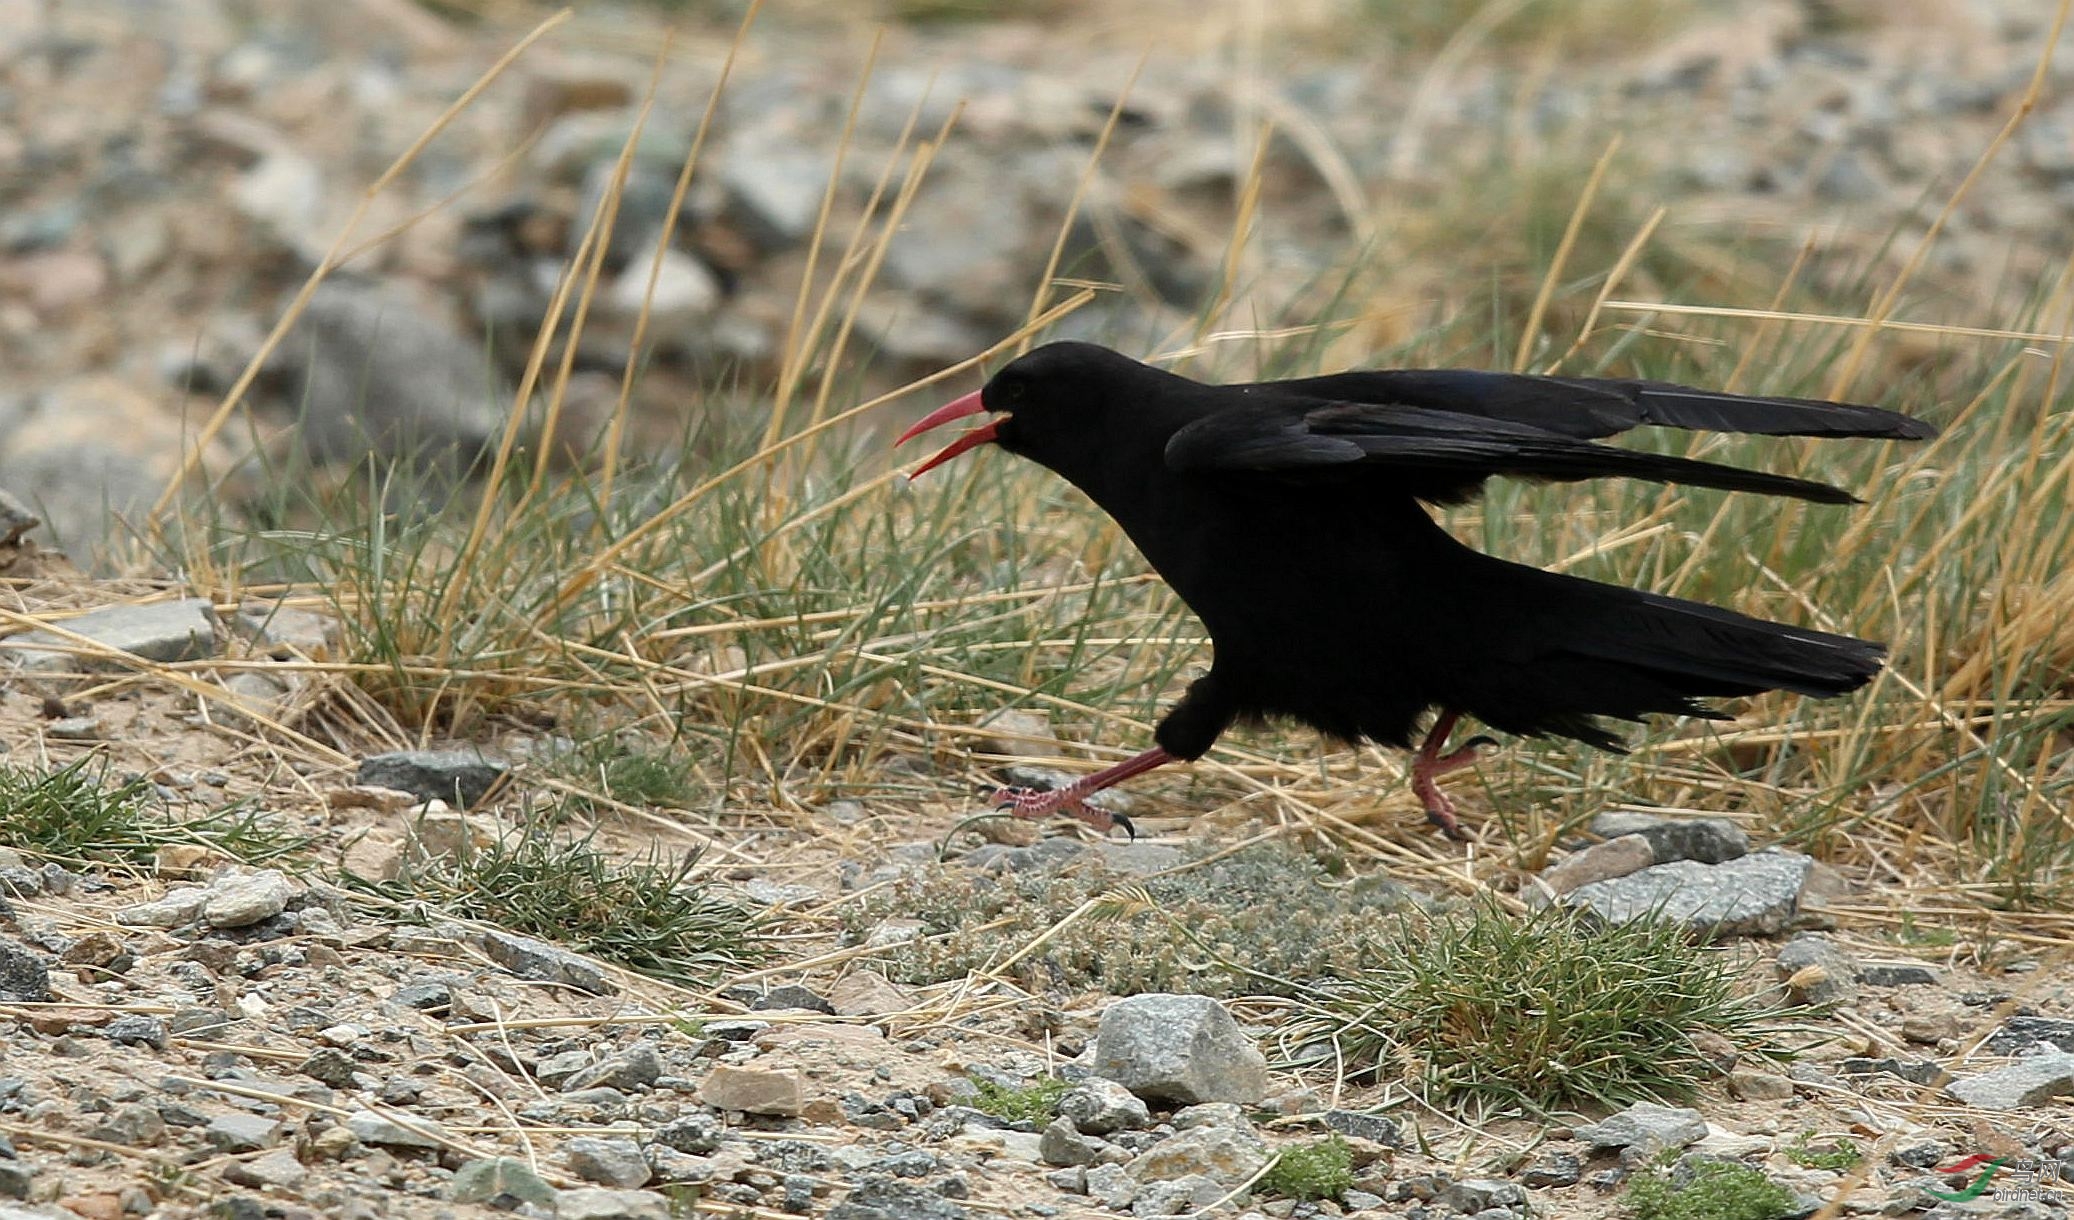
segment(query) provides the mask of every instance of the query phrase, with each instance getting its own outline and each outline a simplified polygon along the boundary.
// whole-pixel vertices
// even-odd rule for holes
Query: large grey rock
[[[1218,1001],[1197,995],[1147,994],[1117,1000],[1104,1011],[1099,1025],[1093,1069],[1096,1074],[1118,1082],[1143,1099],[1185,1105],[1222,1100],[1255,1106],[1263,1099],[1266,1081],[1266,1059]]]
[[[832,159],[822,153],[751,138],[744,137],[730,144],[720,168],[720,181],[726,192],[730,212],[741,222],[757,244],[770,251],[801,243],[813,232],[832,169]]]
[[[362,762],[355,777],[358,784],[408,792],[424,801],[440,800],[462,809],[481,800],[509,770],[508,764],[471,750],[429,750],[396,752],[369,757]]]
[[[612,1056],[596,1064],[575,1072],[559,1086],[564,1093],[603,1086],[629,1092],[653,1085],[661,1074],[662,1064],[653,1046],[642,1042],[623,1054]]]
[[[1106,1141],[1080,1132],[1069,1118],[1061,1116],[1047,1125],[1040,1138],[1039,1155],[1044,1164],[1063,1167],[1082,1166],[1100,1163],[1115,1156],[1120,1151]]]
[[[1671,818],[1648,814],[1615,811],[1599,814],[1592,822],[1591,831],[1609,840],[1631,835],[1639,836],[1650,844],[1656,863],[1690,860],[1709,864],[1718,863],[1748,855],[1750,845],[1747,833],[1732,821],[1718,818]]]
[[[1812,1006],[1852,1003],[1859,994],[1856,963],[1849,954],[1825,938],[1814,935],[1801,935],[1784,945],[1776,959],[1776,969],[1795,1003]]]
[[[1717,937],[1770,934],[1782,930],[1798,911],[1800,895],[1814,863],[1809,857],[1792,852],[1768,850],[1712,866],[1687,860],[1658,865],[1623,877],[1584,885],[1563,899],[1566,904],[1586,909],[1611,924],[1653,917],[1668,919],[1695,933]]]
[[[2074,1054],[2055,1050],[2017,1061],[2008,1066],[1980,1075],[1959,1079],[1946,1086],[1951,1095],[1966,1104],[1984,1109],[2007,1110],[2043,1105],[2056,1097],[2074,1095]]]
[[[482,950],[492,961],[518,977],[563,985],[594,995],[615,995],[618,989],[607,977],[601,968],[587,959],[537,939],[498,931],[487,931],[482,938]]]
[[[190,599],[105,607],[61,622],[57,626],[103,646],[146,661],[169,663],[206,658],[216,653],[216,615],[208,599]],[[82,646],[51,631],[35,630],[10,638],[3,646],[28,673],[98,672],[124,668],[123,660],[81,650]]]
[[[796,1071],[722,1065],[714,1068],[700,1085],[699,1094],[704,1103],[718,1109],[777,1116],[798,1116],[804,1107],[804,1091],[802,1077]]]
[[[1987,1053],[1999,1055],[2025,1054],[2039,1047],[2049,1047],[2074,1054],[2074,1020],[2039,1016],[2012,1016],[1985,1041],[1983,1048]]]
[[[1706,1136],[1707,1124],[1699,1111],[1688,1108],[1668,1107],[1651,1103],[1637,1103],[1599,1123],[1575,1127],[1575,1136],[1596,1148],[1624,1148],[1639,1145],[1653,1152],[1684,1147]]]

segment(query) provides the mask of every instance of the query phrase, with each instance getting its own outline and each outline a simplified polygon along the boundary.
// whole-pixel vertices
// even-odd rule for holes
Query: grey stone
[[[746,132],[726,152],[720,170],[720,181],[726,192],[729,210],[747,229],[753,241],[768,251],[800,244],[813,232],[833,167],[831,158],[821,153],[771,142]]]
[[[1453,1182],[1439,1193],[1438,1202],[1454,1212],[1473,1215],[1495,1210],[1508,1215],[1525,1212],[1527,1205],[1527,1197],[1522,1187],[1508,1180],[1489,1178],[1468,1178]]]
[[[1750,846],[1747,833],[1731,820],[1716,818],[1671,818],[1654,815],[1618,811],[1599,814],[1592,822],[1591,831],[1609,840],[1630,835],[1639,836],[1650,844],[1656,864],[1688,860],[1706,864],[1720,863],[1747,855]]]
[[[414,1148],[439,1148],[451,1141],[442,1127],[432,1120],[414,1116],[407,1122],[362,1109],[349,1115],[343,1125],[356,1138],[368,1145]]]
[[[453,990],[449,984],[442,982],[425,982],[401,986],[390,994],[389,999],[392,1003],[417,1011],[438,1012],[450,1008],[453,1002]]]
[[[224,1177],[233,1184],[258,1189],[290,1190],[300,1185],[307,1176],[307,1171],[291,1148],[277,1148],[257,1157],[236,1163],[224,1169]]]
[[[211,1145],[221,1151],[234,1153],[254,1151],[272,1147],[279,1139],[280,1123],[259,1115],[243,1113],[233,1113],[213,1118],[202,1133]]]
[[[1267,1162],[1271,1152],[1251,1128],[1203,1127],[1179,1133],[1158,1143],[1131,1160],[1125,1168],[1140,1183],[1200,1175],[1231,1186],[1247,1180]]]
[[[1869,986],[1890,987],[1910,985],[1937,984],[1939,980],[1938,975],[1928,967],[1913,963],[1864,963],[1859,968],[1859,981]]]
[[[118,1108],[105,1120],[90,1130],[90,1137],[108,1142],[120,1143],[135,1148],[153,1147],[163,1140],[168,1126],[156,1106],[140,1103],[131,1103]]]
[[[12,1159],[0,1159],[0,1199],[28,1199],[34,1189],[35,1166]],[[0,1220],[20,1220],[24,1218],[60,1215],[54,1208],[47,1212],[42,1209],[15,1208],[0,1203]]]
[[[104,1037],[115,1044],[129,1046],[144,1046],[163,1051],[169,1039],[165,1022],[157,1017],[134,1014],[126,1014],[111,1021],[103,1030]]]
[[[594,1062],[589,1051],[580,1050],[568,1050],[549,1056],[539,1061],[533,1072],[536,1080],[545,1085],[558,1088],[578,1073],[591,1067]]]
[[[324,1047],[313,1052],[298,1065],[297,1071],[332,1088],[341,1089],[352,1087],[357,1067],[353,1059],[338,1048]]]
[[[1185,1105],[1222,1100],[1257,1106],[1265,1093],[1266,1065],[1264,1057],[1217,1000],[1195,995],[1145,994],[1115,1001],[1103,1012],[1098,1030],[1093,1068],[1098,1075],[1120,1083],[1142,1098]]]
[[[1540,872],[1539,879],[1549,893],[1558,896],[1570,893],[1585,885],[1628,875],[1657,863],[1654,850],[1647,838],[1639,834],[1617,836],[1571,854]]]
[[[164,663],[203,659],[216,652],[216,617],[210,600],[194,598],[163,602],[110,606],[59,622],[66,631],[142,660]],[[0,649],[18,658],[23,671],[31,673],[91,672],[125,668],[121,660],[70,652],[80,646],[50,631],[35,630],[7,639]]]
[[[2074,1054],[2074,1019],[2019,1015],[2011,1017],[1985,1040],[1982,1048],[1991,1055],[2015,1055],[2028,1053],[2040,1047],[2050,1047]]]
[[[1185,1107],[1172,1114],[1171,1123],[1178,1131],[1209,1127],[1251,1129],[1252,1125],[1239,1105],[1228,1102],[1210,1102]]]
[[[1040,1138],[1039,1157],[1043,1163],[1056,1166],[1085,1166],[1113,1159],[1124,1159],[1120,1151],[1106,1141],[1081,1133],[1070,1119],[1060,1116],[1047,1125]]]
[[[1151,1116],[1144,1102],[1121,1084],[1099,1077],[1092,1077],[1074,1086],[1061,1097],[1057,1108],[1060,1115],[1070,1120],[1077,1130],[1085,1135],[1102,1136],[1121,1130],[1136,1130],[1151,1125]]]
[[[848,1197],[827,1211],[826,1220],[969,1220],[970,1213],[935,1191],[895,1179],[871,1176],[855,1188]]]
[[[456,1203],[487,1203],[499,1200],[509,1200],[541,1207],[554,1207],[559,1192],[534,1172],[526,1161],[507,1157],[474,1159],[456,1169],[447,1189],[447,1197]]]
[[[1574,1185],[1580,1180],[1582,1172],[1582,1162],[1576,1155],[1564,1152],[1552,1152],[1544,1155],[1524,1172],[1521,1179],[1524,1186],[1531,1189],[1561,1188]]]
[[[1144,1183],[1131,1201],[1131,1214],[1135,1217],[1158,1217],[1194,1214],[1216,1202],[1230,1192],[1226,1185],[1202,1175],[1189,1174],[1178,1178]]]
[[[1730,1072],[1727,1083],[1732,1094],[1742,1101],[1782,1101],[1794,1095],[1794,1083],[1786,1077],[1767,1072],[1745,1069]]]
[[[1985,1109],[2006,1110],[2043,1105],[2054,1098],[2074,1094],[2074,1054],[2055,1050],[2020,1060],[2008,1066],[1980,1075],[1958,1079],[1946,1086],[1948,1093],[1966,1104]]]
[[[1341,1205],[1346,1212],[1360,1212],[1374,1210],[1382,1207],[1385,1201],[1382,1197],[1365,1191],[1349,1189],[1341,1197]]]
[[[675,1214],[668,1199],[653,1191],[586,1187],[561,1192],[554,1202],[556,1220],[670,1220]]]
[[[1320,1117],[1327,1128],[1347,1136],[1364,1139],[1389,1148],[1403,1147],[1402,1137],[1397,1123],[1390,1118],[1377,1114],[1339,1109],[1328,1109]]]
[[[1651,1103],[1637,1103],[1599,1123],[1575,1127],[1575,1136],[1596,1148],[1623,1148],[1639,1145],[1652,1153],[1686,1146],[1707,1135],[1707,1124],[1699,1111],[1690,1108],[1668,1107]]]
[[[655,1143],[687,1154],[706,1154],[717,1149],[727,1133],[725,1124],[718,1118],[706,1112],[694,1110],[681,1115],[655,1130],[652,1138]]]
[[[1113,1209],[1121,1209],[1129,1206],[1138,1189],[1138,1183],[1134,1175],[1124,1166],[1110,1164],[1084,1170],[1082,1181],[1086,1194]]]
[[[1887,1074],[1918,1084],[1935,1084],[1944,1077],[1944,1070],[1938,1063],[1928,1060],[1909,1061],[1889,1056],[1885,1057],[1852,1057],[1841,1060],[1837,1066],[1839,1072],[1845,1075],[1862,1075]]]
[[[560,1087],[565,1093],[602,1086],[630,1092],[652,1086],[661,1075],[662,1065],[653,1045],[641,1042],[623,1054],[614,1056],[574,1073]]]
[[[1812,1006],[1852,1003],[1859,995],[1857,965],[1848,953],[1821,936],[1805,934],[1792,939],[1780,950],[1775,963],[1779,977],[1786,983],[1789,996],[1796,1003]]]
[[[482,946],[486,956],[511,973],[521,978],[564,985],[594,995],[614,995],[619,990],[597,965],[581,957],[539,940],[500,931],[491,931],[484,934]]]
[[[153,901],[120,908],[114,914],[114,921],[125,926],[171,928],[183,926],[199,919],[209,900],[209,891],[199,888],[188,888],[170,892]]]
[[[611,1187],[632,1188],[644,1185],[652,1178],[652,1170],[637,1143],[628,1138],[578,1138],[567,1141],[563,1149],[572,1173],[584,1180]]]
[[[651,1183],[705,1183],[723,1170],[716,1158],[684,1153],[659,1145],[650,1145],[645,1151],[653,1173]]]
[[[287,877],[278,870],[265,870],[257,873],[229,876],[214,883],[208,888],[200,916],[205,923],[218,928],[240,928],[253,925],[281,914],[294,894],[294,887]]]
[[[700,1098],[704,1103],[717,1109],[757,1114],[791,1117],[800,1114],[804,1105],[803,1083],[798,1072],[722,1065],[714,1068],[700,1085]]]
[[[815,1011],[828,1015],[835,1015],[835,1010],[830,1001],[809,989],[796,984],[787,984],[773,989],[757,998],[751,1005],[752,1010],[763,1011],[787,1009],[797,1009]]]
[[[405,791],[423,800],[440,800],[461,809],[480,801],[509,770],[508,764],[471,750],[397,752],[370,757],[362,761],[356,775],[357,784]]]
[[[1778,933],[1797,912],[1800,895],[1814,861],[1797,853],[1769,850],[1711,866],[1687,860],[1657,865],[1625,877],[1584,885],[1564,899],[1566,903],[1586,909],[1610,924],[1655,917],[1670,920],[1695,933],[1717,937]]]
[[[48,965],[43,958],[18,942],[0,938],[0,1001],[26,1003],[48,1003],[55,997],[50,986]]]

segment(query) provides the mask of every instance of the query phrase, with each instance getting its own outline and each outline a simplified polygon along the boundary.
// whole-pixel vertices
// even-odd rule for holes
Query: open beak
[[[896,447],[924,432],[929,431],[953,420],[985,412],[980,391],[974,391],[951,402],[929,414],[896,439]],[[978,446],[995,440],[999,421],[991,421],[966,432],[908,474],[910,480]]]

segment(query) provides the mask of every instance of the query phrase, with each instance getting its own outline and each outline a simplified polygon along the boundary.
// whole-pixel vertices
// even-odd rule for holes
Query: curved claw
[[[1447,839],[1458,842],[1467,842],[1470,838],[1450,812],[1430,807],[1425,810],[1428,822],[1439,829]]]
[[[1114,825],[1121,826],[1126,832],[1127,836],[1130,840],[1135,841],[1136,833],[1134,825],[1129,818],[1121,814],[1111,813],[1110,817]]]

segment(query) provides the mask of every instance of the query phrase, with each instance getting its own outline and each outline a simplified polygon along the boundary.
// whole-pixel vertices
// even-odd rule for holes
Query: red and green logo
[[[1944,1201],[1958,1202],[1972,1200],[1985,1192],[1994,1176],[2005,1164],[2008,1158],[1990,1158],[1984,1154],[1973,1154],[1948,1167],[1937,1168],[1935,1172],[1946,1175],[1964,1173],[1978,1166],[1986,1165],[1975,1179],[1960,1193],[1947,1193],[1926,1188],[1925,1193]]]

